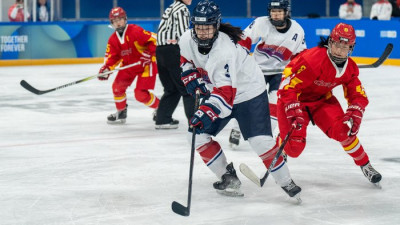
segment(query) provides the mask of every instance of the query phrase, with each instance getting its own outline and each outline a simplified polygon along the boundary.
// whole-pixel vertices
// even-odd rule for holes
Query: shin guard
[[[369,160],[369,158],[367,154],[364,150],[363,147],[356,136],[352,136],[350,137],[349,137],[345,140],[341,142],[341,144],[346,153],[350,155],[353,159],[356,165],[361,166],[366,164]]]
[[[222,175],[226,173],[226,167],[228,164],[225,155],[218,142],[211,140],[211,141],[201,146],[196,149],[197,151],[200,155],[205,164],[210,168],[210,170],[214,172],[219,179]]]

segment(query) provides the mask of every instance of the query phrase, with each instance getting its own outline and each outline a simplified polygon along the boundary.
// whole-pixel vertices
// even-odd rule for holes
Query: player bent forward
[[[193,29],[186,31],[182,36],[179,43],[182,57],[182,80],[188,91],[192,96],[197,89],[203,94],[210,97],[201,103],[198,109],[190,120],[190,124],[196,128],[196,140],[195,145],[196,149],[209,169],[221,180],[214,183],[214,187],[219,193],[236,196],[242,195],[240,189],[241,183],[237,176],[232,163],[228,164],[226,157],[219,143],[213,140],[210,136],[215,136],[224,128],[231,118],[235,118],[238,122],[244,138],[249,141],[252,148],[259,156],[267,168],[268,168],[278,148],[276,143],[272,136],[268,103],[268,95],[263,75],[261,70],[252,56],[248,55],[245,49],[237,43],[242,33],[242,29],[226,24],[221,24],[221,14],[218,6],[213,2],[205,0],[198,3],[192,14],[191,21],[194,25]],[[287,165],[281,156],[272,171],[272,175],[277,183],[292,197],[300,193],[301,188],[294,183],[290,175]],[[190,132],[187,137],[192,137]]]
[[[112,89],[117,112],[108,116],[108,123],[112,124],[119,123],[125,123],[127,116],[127,101],[126,90],[133,82],[137,78],[136,86],[134,92],[136,100],[153,109],[157,109],[160,100],[150,91],[154,89],[157,75],[157,68],[155,56],[156,42],[155,35],[134,24],[127,24],[127,16],[125,11],[120,7],[116,7],[111,10],[109,14],[110,22],[115,31],[109,38],[105,55],[105,62],[98,73],[103,73],[112,70],[121,63],[121,66],[126,66],[140,61],[140,65],[119,71],[112,85]],[[110,74],[99,77],[99,80],[107,80]]]
[[[289,157],[298,157],[304,149],[306,144],[306,129],[311,119],[329,138],[339,141],[346,153],[352,157],[356,165],[360,166],[362,171],[371,183],[378,184],[382,177],[371,165],[368,156],[356,135],[357,135],[368,99],[358,76],[359,70],[355,62],[349,57],[353,51],[356,37],[354,29],[351,25],[340,23],[335,26],[327,40],[322,40],[318,47],[312,48],[303,52],[298,56],[286,67],[284,74],[287,78],[283,81],[278,94],[278,120],[281,138],[285,137],[293,123],[297,123],[297,129],[293,133],[284,149]],[[349,103],[345,114],[337,98],[332,94],[332,88],[342,84],[344,91],[344,95]]]

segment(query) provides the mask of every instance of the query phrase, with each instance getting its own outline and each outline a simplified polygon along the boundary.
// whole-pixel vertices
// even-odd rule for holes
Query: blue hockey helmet
[[[197,4],[192,13],[191,20],[193,27],[192,32],[192,36],[193,40],[197,43],[199,48],[211,48],[214,42],[218,36],[218,30],[220,26],[221,20],[221,13],[219,7],[213,1],[203,0]],[[213,25],[215,29],[215,33],[211,39],[200,39],[197,35],[195,29],[195,25]]]
[[[290,6],[288,0],[270,0],[270,1],[268,4],[268,11],[271,16],[271,10],[274,9],[283,9],[285,14],[285,16],[283,20],[273,20],[270,16],[270,20],[273,25],[277,27],[285,26],[286,20],[289,16]]]
[[[270,11],[272,9],[284,9],[285,11],[289,11],[289,4],[288,0],[271,0],[268,4],[268,11]]]

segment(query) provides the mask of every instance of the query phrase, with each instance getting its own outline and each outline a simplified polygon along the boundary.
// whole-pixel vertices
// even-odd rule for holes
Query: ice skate
[[[179,121],[174,119],[171,119],[173,120],[169,123],[165,124],[157,124],[155,125],[155,129],[177,129],[179,124]]]
[[[289,197],[294,198],[296,199],[298,204],[300,204],[302,201],[300,197],[301,188],[295,184],[293,180],[291,180],[291,181],[288,185],[281,187],[289,196]]]
[[[238,147],[240,141],[241,133],[239,130],[233,129],[232,128],[229,138],[229,144],[230,148],[235,149]]]
[[[241,183],[236,174],[236,172],[234,168],[232,163],[231,163],[226,166],[227,171],[223,176],[222,174],[221,181],[214,182],[213,186],[217,191],[220,194],[233,197],[240,197],[244,196],[240,189]]]
[[[155,123],[156,122],[157,116],[157,109],[155,109],[152,115],[153,115],[152,119]]]
[[[108,121],[106,122],[109,124],[124,124],[126,122],[127,114],[127,106],[125,109],[121,111],[117,111],[117,112],[112,114],[107,117]]]
[[[374,169],[370,163],[371,162],[369,162],[362,166],[360,166],[360,167],[363,173],[368,180],[372,183],[379,188],[382,188],[379,182],[382,178],[381,174]]]

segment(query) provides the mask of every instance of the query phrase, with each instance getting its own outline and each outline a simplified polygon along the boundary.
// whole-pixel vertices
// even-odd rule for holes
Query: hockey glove
[[[350,105],[347,110],[345,114],[343,119],[343,123],[348,124],[349,124],[350,128],[350,130],[348,134],[349,136],[353,136],[357,134],[360,128],[360,125],[362,120],[363,114],[365,110],[364,108],[358,105]]]
[[[303,111],[302,111],[300,102],[296,101],[295,101],[285,105],[285,112],[289,123],[296,127],[297,130],[301,130],[303,125],[304,125],[305,121],[303,114]]]
[[[187,91],[190,95],[195,96],[195,94],[196,90],[199,90],[201,95],[204,96],[208,96],[209,92],[200,74],[197,69],[190,69],[181,73],[181,79],[185,86]]]
[[[205,104],[200,105],[199,109],[195,112],[193,116],[190,120],[189,123],[194,127],[196,127],[196,133],[198,134],[203,133],[208,129],[210,128],[212,123],[217,119],[221,111],[216,107],[213,105],[209,103],[205,103]]]
[[[110,68],[106,65],[104,65],[100,68],[99,73],[99,74],[104,73],[110,71]],[[105,74],[107,75],[98,76],[98,79],[102,81],[107,80],[108,80],[108,79],[110,75],[111,74]]]
[[[140,59],[142,62],[142,66],[145,67],[146,65],[150,65],[152,61],[152,59],[151,61],[152,57],[150,53],[151,52],[145,51],[142,52],[142,57],[141,55]]]

